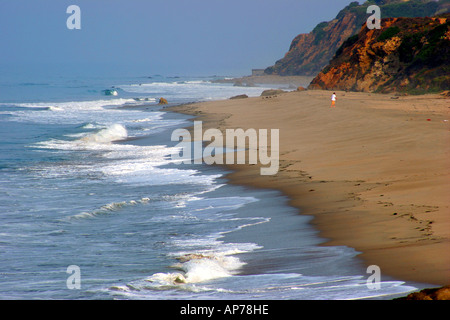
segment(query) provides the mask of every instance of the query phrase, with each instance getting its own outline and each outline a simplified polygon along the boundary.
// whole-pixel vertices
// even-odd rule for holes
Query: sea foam
[[[156,273],[145,280],[151,282],[158,286],[170,285],[189,284],[205,282],[211,280],[227,277],[237,274],[240,268],[246,264],[239,259],[239,258],[223,252],[215,252],[203,253],[199,252],[182,255],[176,258],[181,262],[172,266],[172,267],[180,270],[180,272],[170,273]]]
[[[128,132],[124,126],[119,124],[114,124],[110,126],[95,133],[87,135],[87,136],[82,138],[82,141],[88,142],[101,143],[108,143],[121,140],[125,140],[128,136]]]

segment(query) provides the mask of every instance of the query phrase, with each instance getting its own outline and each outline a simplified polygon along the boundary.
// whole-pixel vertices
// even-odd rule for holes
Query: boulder
[[[274,95],[285,93],[286,91],[278,89],[268,89],[270,90],[266,90],[261,93],[261,97],[273,96]]]
[[[244,99],[249,97],[245,94],[241,94],[243,95],[237,95],[230,98],[231,99]]]
[[[450,300],[450,285],[439,288],[425,289],[424,289],[419,292],[414,292],[405,297],[396,299],[399,300]]]

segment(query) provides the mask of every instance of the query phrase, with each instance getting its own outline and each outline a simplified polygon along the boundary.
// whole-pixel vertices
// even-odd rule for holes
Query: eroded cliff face
[[[316,75],[323,67],[327,65],[330,59],[338,48],[345,40],[356,32],[359,27],[356,22],[357,18],[355,14],[349,12],[339,19],[335,19],[327,23],[319,24],[314,31],[308,34],[300,34],[293,40],[289,49],[284,58],[280,60],[272,67],[267,68],[265,72],[268,74],[289,75]]]
[[[383,18],[394,17],[419,17],[432,16],[438,13],[443,13],[448,12],[450,5],[450,0],[444,0],[433,1],[429,0],[372,0],[364,2],[361,6],[358,2],[353,2],[339,12],[335,19],[331,21],[319,23],[310,33],[298,35],[291,43],[289,50],[282,59],[278,60],[274,65],[266,69],[264,73],[285,76],[301,75],[308,76],[315,76],[325,67],[326,67],[335,54],[336,50],[351,36],[357,34],[370,15],[366,13],[369,5],[375,4],[380,7]]]
[[[382,20],[380,29],[370,30],[365,24],[358,34],[346,40],[328,66],[323,69],[313,80],[310,85],[309,89],[319,89],[342,90],[369,92],[398,92],[421,93],[449,90],[450,86],[450,13],[430,18],[391,18]]]

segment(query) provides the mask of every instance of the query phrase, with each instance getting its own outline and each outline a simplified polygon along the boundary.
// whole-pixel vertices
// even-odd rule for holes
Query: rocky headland
[[[348,38],[358,33],[369,16],[366,9],[371,5],[379,5],[383,18],[408,17],[429,17],[448,12],[450,8],[450,0],[444,0],[435,1],[429,0],[377,0],[375,1],[366,1],[361,5],[356,1],[353,2],[339,12],[334,20],[321,22],[309,33],[300,34],[293,39],[288,51],[283,58],[279,60],[272,66],[265,69],[265,74],[273,75],[290,76],[296,75],[315,76],[325,67],[326,67],[337,51]]]
[[[310,89],[341,90],[352,91],[385,93],[400,92],[414,94],[441,92],[450,89],[450,14],[445,14],[434,17],[404,18],[391,18],[383,19],[381,23],[382,29],[371,29],[363,26],[358,34],[347,39],[338,50],[328,66],[323,69],[314,79],[309,86]]]

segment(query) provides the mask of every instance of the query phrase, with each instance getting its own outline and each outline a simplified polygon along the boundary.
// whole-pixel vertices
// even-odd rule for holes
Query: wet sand
[[[234,171],[226,177],[233,183],[258,188],[278,189],[290,198],[289,204],[299,209],[300,213],[314,216],[311,223],[320,231],[319,236],[328,240],[322,245],[343,245],[351,247],[362,253],[359,257],[368,265],[379,265],[383,274],[403,280],[442,285],[450,284],[450,267],[449,170],[449,114],[450,100],[437,95],[396,97],[378,94],[336,92],[338,100],[335,108],[330,108],[331,91],[290,92],[274,96],[209,102],[171,107],[170,110],[196,116],[196,120],[203,120],[203,129],[217,128],[224,132],[228,129],[280,129],[280,166],[277,175],[260,176],[260,165],[226,165]]]

